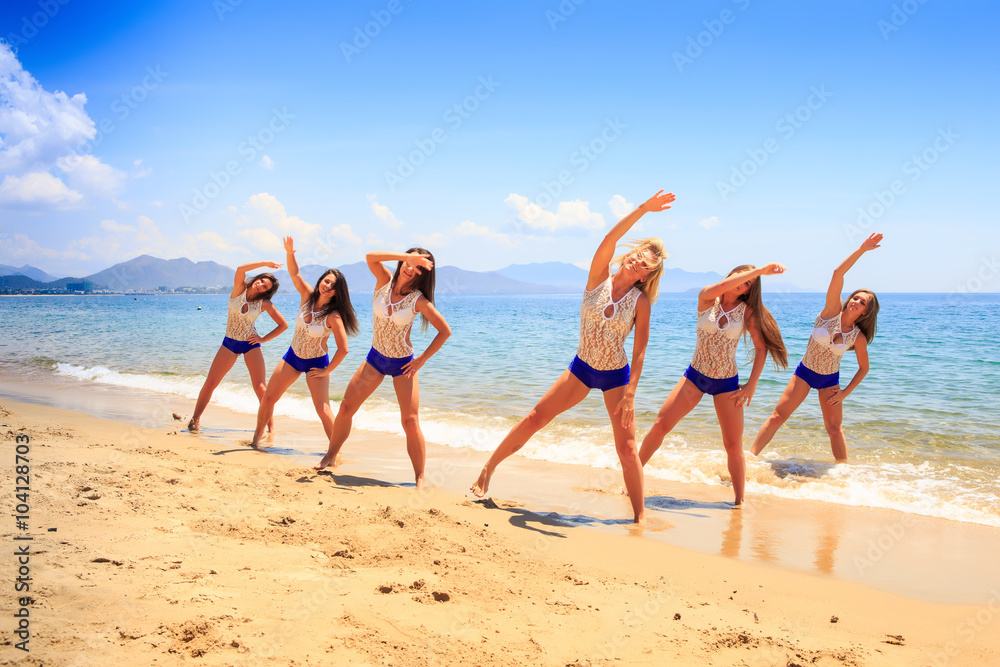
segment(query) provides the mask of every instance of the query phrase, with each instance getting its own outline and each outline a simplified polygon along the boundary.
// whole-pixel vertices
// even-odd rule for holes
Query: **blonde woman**
[[[650,309],[658,294],[658,286],[667,254],[660,239],[650,238],[632,244],[630,252],[614,258],[615,249],[622,238],[645,213],[667,210],[676,197],[661,190],[617,223],[604,238],[593,257],[581,308],[580,340],[577,355],[555,383],[529,413],[510,431],[491,456],[471,490],[478,497],[486,495],[493,473],[501,462],[522,448],[529,439],[555,417],[579,403],[595,388],[602,391],[613,430],[616,449],[620,460],[636,523],[644,522],[643,477],[635,443],[634,398],[642,369],[649,332]],[[634,327],[635,331],[631,369],[624,349],[624,342]],[[612,265],[618,265],[618,270],[612,274]]]

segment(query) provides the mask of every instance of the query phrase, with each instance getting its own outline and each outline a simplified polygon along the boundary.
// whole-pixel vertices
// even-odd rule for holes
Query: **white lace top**
[[[246,289],[241,294],[231,298],[228,303],[228,312],[226,332],[225,336],[238,341],[247,341],[251,335],[257,335],[254,323],[262,311],[263,299],[257,299],[251,302],[246,301]]]
[[[808,342],[806,351],[802,359],[802,364],[817,374],[828,375],[839,371],[842,356],[854,343],[861,330],[855,325],[850,331],[843,333],[841,327],[841,312],[833,317],[825,320],[820,316],[816,317],[814,329]],[[842,342],[834,342],[834,338],[839,334]]]
[[[722,309],[721,300],[717,298],[711,307],[698,313],[697,324],[697,343],[691,365],[695,370],[712,379],[726,379],[739,375],[735,357],[739,339],[745,329],[744,316],[746,304],[742,301],[728,312]]]
[[[622,368],[629,363],[624,350],[625,341],[634,326],[635,318],[635,305],[641,291],[634,287],[617,302],[612,300],[612,276],[592,290],[585,291],[580,311],[580,337],[577,355],[580,359],[596,370],[614,370]]]
[[[415,305],[421,294],[418,290],[414,290],[395,303],[391,303],[392,281],[374,291],[372,304],[373,318],[373,339],[372,346],[381,354],[389,358],[403,358],[413,354],[413,348],[409,336],[413,321],[416,316]]]
[[[302,359],[310,359],[321,357],[327,353],[326,341],[332,331],[326,325],[327,317],[321,317],[317,312],[308,310],[308,302],[301,306],[296,317],[296,324],[291,344],[291,348],[295,355]],[[305,321],[308,316],[310,321]]]

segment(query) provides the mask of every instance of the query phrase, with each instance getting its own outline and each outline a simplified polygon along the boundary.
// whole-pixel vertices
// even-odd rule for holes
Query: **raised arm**
[[[620,220],[607,234],[599,246],[593,257],[588,277],[587,290],[592,290],[608,278],[609,272],[609,265],[614,256],[614,251],[621,239],[645,213],[667,210],[675,199],[674,193],[665,194],[660,190],[648,200]]]
[[[237,267],[234,279],[234,283],[231,298],[235,297],[242,293],[245,289],[246,275],[249,271],[265,266],[274,269],[280,269],[283,265],[279,263],[267,261],[256,262],[243,264]]]
[[[403,262],[415,269],[428,270],[433,269],[433,263],[426,254],[418,253],[370,252],[366,254],[366,262],[370,270],[376,279],[376,291],[390,281],[392,275],[381,262],[392,261]]]
[[[863,242],[861,246],[835,268],[828,290],[824,308],[820,316],[825,319],[833,317],[839,313],[843,307],[841,298],[846,274],[864,253],[880,247],[880,243],[883,237],[882,233],[874,233]]]
[[[299,267],[294,255],[295,251],[292,237],[284,237],[283,240],[286,253],[286,261],[291,279],[296,289],[300,293],[302,304],[311,296],[312,289],[306,282],[300,273]]]
[[[413,377],[432,355],[438,351],[451,334],[451,329],[445,319],[425,296],[421,295],[417,300],[415,307],[416,312],[427,318],[428,322],[439,332],[424,351],[424,352],[403,366],[403,371],[407,377]]]
[[[699,302],[698,309],[703,310],[711,306],[715,299],[744,282],[751,281],[762,275],[776,275],[785,272],[785,266],[779,263],[771,263],[763,266],[733,274],[714,284],[704,287],[699,293]]]

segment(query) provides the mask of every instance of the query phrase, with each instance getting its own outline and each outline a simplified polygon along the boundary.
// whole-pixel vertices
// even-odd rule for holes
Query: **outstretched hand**
[[[880,244],[883,238],[883,234],[879,233],[873,233],[862,243],[860,247],[862,251],[869,251],[880,247]]]
[[[293,241],[292,237],[288,236],[289,237],[283,237],[284,248],[287,253],[291,254],[295,252],[293,245]]]
[[[269,268],[275,269],[279,269],[283,267],[283,264],[281,263],[269,261],[264,261],[263,265]]]
[[[660,190],[643,204],[642,207],[646,212],[656,212],[669,209],[671,204],[675,201],[675,196],[672,192],[664,194],[664,190]]]
[[[777,263],[770,263],[763,267],[763,275],[775,275],[780,274],[785,272],[786,268],[783,264]]]

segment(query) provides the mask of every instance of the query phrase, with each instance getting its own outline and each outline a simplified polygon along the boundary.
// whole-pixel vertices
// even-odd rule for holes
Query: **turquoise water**
[[[1000,526],[1000,496],[996,479],[1000,455],[1000,410],[993,399],[1000,382],[1000,350],[984,341],[983,330],[1000,315],[999,295],[883,294],[877,339],[870,345],[871,372],[844,405],[851,466],[834,466],[814,393],[775,438],[759,461],[750,456],[748,492],[879,507]],[[0,297],[5,331],[0,343],[0,372],[121,386],[194,399],[225,331],[226,296],[172,296]],[[429,440],[490,452],[513,424],[538,400],[571,360],[577,345],[579,295],[438,295],[438,306],[455,333],[420,373],[422,421]],[[695,295],[665,293],[654,307],[645,368],[636,401],[640,436],[691,359],[694,343]],[[647,468],[647,474],[679,481],[725,485],[729,482],[711,400],[706,399],[673,432]],[[521,451],[524,456],[603,467],[617,467],[607,414],[597,391],[541,433]],[[790,352],[790,369],[799,362],[823,294],[768,294],[765,301],[778,320]],[[362,328],[342,366],[331,375],[331,396],[338,400],[354,370],[361,364],[370,346],[370,297],[354,296]],[[746,416],[746,448],[788,381],[792,370],[777,372],[769,364]],[[355,420],[359,428],[401,433],[391,385],[386,382]],[[241,362],[216,393],[215,403],[248,414],[248,429],[257,405]],[[299,381],[279,404],[278,414],[316,422],[304,382]],[[263,348],[269,372],[292,339],[290,330]],[[281,295],[274,302],[291,322],[298,303],[297,296]],[[845,385],[858,366],[849,352],[840,371]],[[419,351],[431,340],[414,326],[413,341]],[[264,334],[272,324],[263,314],[257,328]]]

